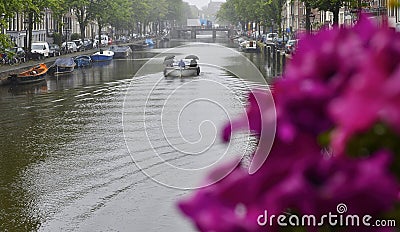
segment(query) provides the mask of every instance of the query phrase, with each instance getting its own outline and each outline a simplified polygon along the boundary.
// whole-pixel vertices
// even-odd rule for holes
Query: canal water
[[[201,187],[201,181],[208,172],[216,166],[238,157],[250,154],[255,141],[245,133],[235,135],[233,144],[222,144],[220,138],[221,127],[230,119],[244,112],[248,90],[255,88],[265,88],[269,79],[267,66],[262,55],[237,53],[236,44],[223,38],[212,41],[206,36],[199,36],[196,41],[172,41],[160,43],[157,47],[134,51],[133,57],[94,65],[88,68],[76,69],[72,74],[47,78],[45,82],[23,86],[0,86],[0,231],[193,231],[192,225],[176,211],[176,201],[190,195],[193,189]],[[162,64],[166,55],[174,55],[178,58],[192,53],[199,57],[201,72],[198,77],[184,78],[164,78]]]

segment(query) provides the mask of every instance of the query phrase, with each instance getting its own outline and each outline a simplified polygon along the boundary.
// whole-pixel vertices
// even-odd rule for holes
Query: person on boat
[[[197,65],[197,61],[194,59],[193,59],[190,61],[190,65],[188,66],[192,67],[196,67]]]
[[[181,59],[178,64],[178,66],[184,68],[185,66],[185,62]]]

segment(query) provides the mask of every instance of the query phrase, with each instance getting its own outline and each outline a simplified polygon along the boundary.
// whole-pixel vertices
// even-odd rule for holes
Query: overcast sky
[[[187,2],[192,5],[195,5],[200,9],[205,6],[208,5],[209,1],[210,3],[210,0],[182,0],[186,2]],[[219,2],[225,2],[225,0],[213,0],[211,1]]]

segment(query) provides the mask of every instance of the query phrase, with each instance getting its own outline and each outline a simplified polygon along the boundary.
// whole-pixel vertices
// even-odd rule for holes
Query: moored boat
[[[114,46],[114,45],[110,47],[110,51],[113,51],[114,53],[114,58],[125,58],[131,55],[132,53],[132,49],[128,46]]]
[[[85,67],[91,65],[92,61],[91,57],[87,55],[80,55],[74,58],[74,62],[76,63],[77,67]]]
[[[112,60],[114,55],[114,52],[109,50],[101,50],[97,52],[90,56],[93,62],[98,62]]]
[[[73,58],[57,58],[53,65],[50,66],[48,72],[51,75],[57,75],[69,73],[73,72],[76,65]]]
[[[154,46],[154,41],[150,38],[146,38],[144,42],[144,44],[147,44],[145,45],[152,47],[150,46]]]
[[[45,77],[48,70],[48,67],[43,63],[40,64],[35,66],[23,72],[16,74],[11,74],[9,77],[11,83],[16,84],[25,84],[37,82],[45,80]]]

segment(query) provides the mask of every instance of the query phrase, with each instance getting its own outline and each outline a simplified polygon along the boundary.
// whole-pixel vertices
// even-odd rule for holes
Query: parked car
[[[58,56],[59,56],[61,55],[61,51],[60,47],[56,44],[50,44],[49,47],[50,48],[49,55],[53,57]]]
[[[287,37],[283,38],[278,38],[274,41],[276,46],[278,49],[283,51],[284,49],[285,51],[285,44],[287,43],[288,39]]]
[[[79,40],[75,40],[71,41],[74,42],[76,44],[77,50],[78,51],[84,51],[85,49],[83,45],[83,43],[81,39],[77,39]]]
[[[66,53],[70,53],[79,51],[78,50],[78,49],[75,43],[71,41],[67,43],[65,42],[63,42],[61,46],[61,50],[65,52]]]
[[[297,45],[297,42],[299,41],[295,40],[290,40],[286,43],[285,48],[285,52],[286,54],[290,54],[294,53]]]
[[[129,37],[123,36],[122,36],[114,41],[116,42],[114,43],[119,44],[128,43],[129,41]]]
[[[10,49],[14,53],[14,57],[17,58],[19,63],[24,62],[26,62],[26,55],[25,50],[21,47],[14,47]]]
[[[49,44],[46,42],[33,42],[31,46],[31,52],[32,56],[37,58],[39,59],[43,57],[49,57],[49,53],[50,49],[49,48]]]
[[[99,46],[100,45],[102,47],[107,46],[109,43],[109,38],[108,36],[103,34],[104,35],[101,35],[100,43],[98,42],[99,38],[99,37],[97,34],[95,38],[97,41]]]
[[[266,33],[265,43],[269,43],[276,42],[274,41],[278,38],[278,34],[276,33],[268,33],[267,35]]]
[[[138,38],[138,34],[134,33],[132,34],[131,35],[132,40],[133,39],[137,39]]]
[[[84,39],[83,44],[84,49],[86,50],[93,49],[94,47],[94,46],[91,40],[89,39]]]

